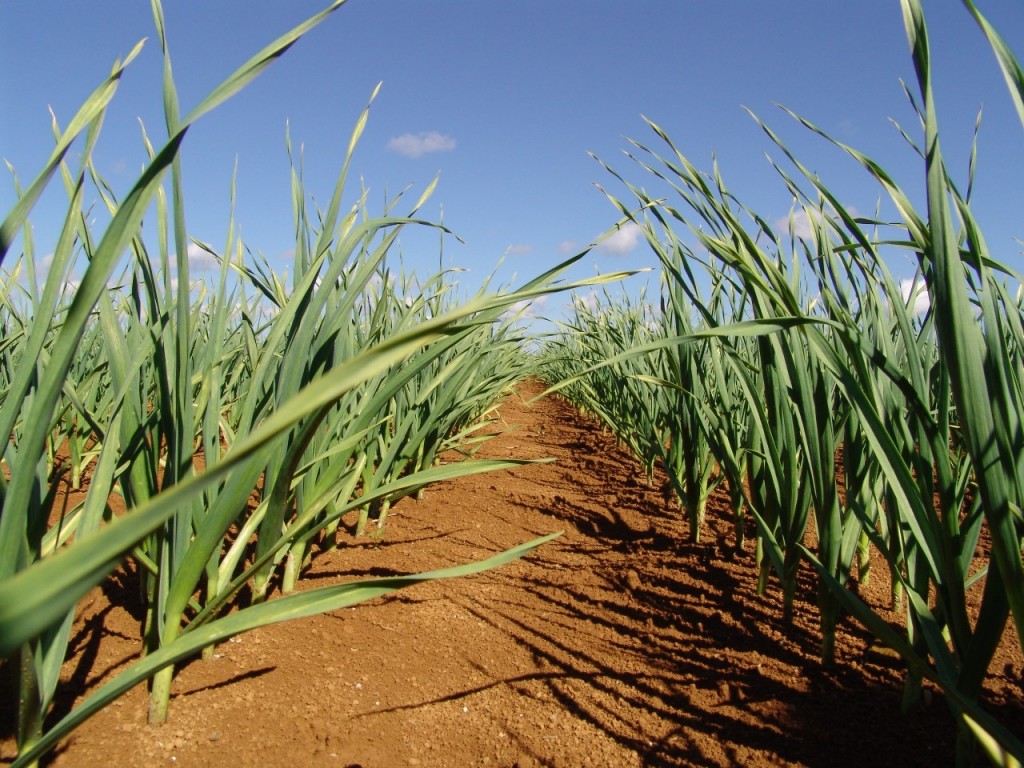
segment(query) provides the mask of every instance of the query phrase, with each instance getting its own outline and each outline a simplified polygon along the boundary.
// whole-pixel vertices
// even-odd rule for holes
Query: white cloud
[[[395,285],[395,277],[389,270],[385,276],[378,272],[375,273],[369,278],[367,286],[376,292],[378,292],[385,287],[385,278],[387,287],[391,287]],[[413,279],[413,287],[418,287],[418,284]],[[318,278],[317,287],[320,284]]]
[[[50,274],[54,267],[55,254],[51,252],[35,259],[35,276],[37,287],[41,290],[50,278]],[[73,295],[80,287],[81,279],[73,273],[76,265],[72,263],[69,268],[66,264],[61,289],[66,295]],[[23,283],[27,283],[27,274],[24,269],[24,264],[19,261],[15,263],[14,273],[2,272],[4,279],[15,278]]]
[[[541,296],[533,299],[523,300],[515,303],[502,313],[502,319],[506,320],[510,320],[515,318],[522,319],[537,317],[539,312],[547,302],[549,296]]]
[[[814,241],[814,230],[816,223],[820,221],[822,215],[816,211],[810,213],[805,207],[788,216],[779,218],[773,222],[775,228],[783,232],[792,232],[797,239],[808,241]]]
[[[641,231],[639,225],[634,222],[627,222],[599,244],[600,249],[614,255],[624,255],[633,251],[641,237]]]
[[[81,280],[75,277],[69,277],[65,282],[62,289],[64,293],[64,295],[70,297],[76,294],[81,284]]]
[[[387,144],[387,149],[408,157],[418,157],[424,154],[441,151],[453,151],[456,146],[456,141],[453,137],[433,131],[416,134],[407,133],[389,140]]]
[[[930,297],[922,280],[918,279],[904,279],[900,281],[900,289],[903,300],[905,304],[912,301],[910,305],[911,312],[913,316],[920,316],[925,314],[930,308]]]
[[[203,272],[220,268],[215,256],[194,242],[190,242],[187,248],[187,254],[190,271]]]
[[[815,236],[815,228],[822,219],[822,213],[816,210],[802,207],[802,208],[784,217],[780,217],[773,222],[773,226],[779,231],[787,233],[791,231],[796,238],[807,241],[813,241]],[[853,206],[844,208],[850,215],[855,217],[861,215]],[[830,210],[828,215],[833,216],[836,215]]]
[[[572,302],[571,307],[574,308],[578,307],[587,310],[592,313],[596,312],[600,304],[600,298],[596,290],[593,289],[582,296],[575,293],[572,294]]]
[[[578,250],[578,242],[570,240],[565,240],[559,244],[559,250],[561,254],[568,255]]]
[[[508,247],[507,252],[511,255],[522,255],[530,253],[536,249],[532,244],[513,244]]]

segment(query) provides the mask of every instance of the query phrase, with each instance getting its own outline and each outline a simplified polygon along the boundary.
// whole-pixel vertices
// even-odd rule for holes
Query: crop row
[[[574,258],[515,289],[482,287],[475,296],[459,296],[451,274],[407,275],[389,254],[404,227],[442,227],[416,217],[435,185],[410,204],[399,195],[376,216],[368,210],[365,190],[344,205],[349,161],[368,118],[369,105],[356,123],[333,194],[325,209],[311,209],[300,166],[291,169],[295,240],[289,282],[243,243],[232,220],[222,249],[188,239],[180,157],[188,127],[251,80],[298,39],[342,4],[339,0],[250,59],[185,117],[180,116],[159,1],[152,6],[165,66],[163,86],[167,139],[155,145],[144,135],[150,161],[132,188],[120,200],[92,163],[107,107],[141,43],[115,67],[65,128],[54,123],[55,152],[0,225],[0,432],[8,437],[0,462],[0,655],[16,682],[18,765],[32,764],[78,724],[136,684],[150,681],[149,721],[164,721],[176,663],[250,628],[354,604],[420,581],[475,572],[524,555],[550,535],[480,562],[426,574],[297,591],[296,583],[315,550],[336,546],[339,524],[358,534],[383,526],[391,503],[440,480],[512,466],[519,462],[472,460],[488,410],[531,368],[514,308],[545,294],[570,287],[558,279]],[[47,720],[68,652],[77,602],[127,557],[136,562],[145,609],[140,657],[55,724]],[[62,232],[43,275],[28,215],[46,187],[60,181],[68,199]],[[189,251],[198,247],[217,260],[217,277],[208,283],[189,280]],[[90,196],[106,208],[105,229],[96,232]],[[81,491],[80,503],[67,504],[71,491]],[[466,460],[441,459],[454,449]]]
[[[922,162],[928,197],[921,211],[881,166],[793,113],[795,120],[859,162],[899,213],[895,221],[856,215],[760,120],[785,161],[775,167],[795,202],[788,231],[778,231],[731,193],[718,170],[700,172],[657,125],[650,124],[662,149],[635,144],[631,157],[661,196],[616,175],[629,190],[630,202],[611,201],[637,223],[660,262],[662,273],[658,301],[610,299],[577,303],[574,315],[544,350],[547,379],[579,407],[602,418],[648,467],[661,466],[697,540],[709,495],[720,486],[728,491],[736,521],[735,544],[741,548],[748,521],[755,532],[759,589],[776,577],[782,588],[784,620],[791,621],[799,568],[808,563],[817,571],[822,662],[834,661],[836,621],[851,613],[906,661],[905,707],[917,703],[926,679],[942,687],[959,724],[957,761],[971,762],[976,736],[998,762],[1023,759],[1022,743],[977,706],[985,677],[1009,621],[1024,640],[1024,566],[1021,559],[1024,499],[1024,316],[1020,276],[998,262],[986,246],[971,207],[972,177],[963,192],[949,175],[940,147],[925,24],[919,3],[905,0],[904,15],[920,88],[912,99],[923,133],[919,144],[905,135]],[[868,581],[876,560],[891,573],[894,605],[904,606],[906,619],[902,632],[889,625],[858,597],[856,585]],[[1024,82],[1019,63],[969,3],[1000,61],[1023,120]],[[896,254],[911,254],[918,268],[912,280],[898,281],[886,266]]]

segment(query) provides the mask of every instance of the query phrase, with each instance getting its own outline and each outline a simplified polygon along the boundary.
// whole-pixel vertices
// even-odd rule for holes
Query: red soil
[[[510,430],[484,444],[481,457],[554,458],[558,461],[445,483],[396,505],[379,540],[345,538],[341,549],[318,556],[304,582],[310,588],[361,576],[416,572],[472,560],[558,529],[565,535],[523,560],[469,579],[426,584],[345,611],[256,630],[221,646],[213,660],[190,662],[177,673],[168,724],[154,729],[145,724],[146,689],[139,687],[80,727],[50,758],[53,766],[365,766],[779,766],[950,765],[953,752],[953,724],[941,694],[930,695],[922,709],[900,714],[901,664],[847,618],[840,627],[835,668],[821,669],[813,576],[804,573],[794,626],[783,627],[778,589],[756,596],[752,543],[736,554],[725,496],[712,500],[702,544],[688,544],[681,514],[610,437],[559,400],[550,397],[531,406],[514,396],[499,411]],[[60,709],[125,666],[138,652],[139,619],[130,578],[99,588],[83,600]],[[987,695],[989,706],[1016,734],[1024,734],[1020,651],[1012,637],[999,649]],[[13,756],[13,712],[0,711],[0,763]],[[888,603],[888,583],[876,577],[861,596],[880,608]],[[521,387],[524,398],[539,393],[536,384]]]

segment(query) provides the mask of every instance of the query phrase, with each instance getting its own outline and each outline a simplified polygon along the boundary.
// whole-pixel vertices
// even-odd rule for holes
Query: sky
[[[438,174],[439,186],[420,214],[451,228],[462,242],[424,230],[403,232],[400,253],[407,268],[427,276],[443,266],[463,268],[459,283],[470,292],[495,270],[497,283],[524,282],[584,248],[619,218],[601,188],[628,201],[628,193],[591,153],[636,184],[649,185],[651,178],[624,154],[631,138],[661,149],[644,116],[661,126],[696,167],[709,171],[715,158],[729,189],[770,223],[784,221],[793,201],[766,156],[782,158],[745,109],[764,119],[849,208],[870,215],[883,195],[877,184],[846,155],[801,127],[776,105],[786,106],[877,160],[918,203],[923,199],[923,166],[891,121],[919,135],[900,81],[915,82],[898,0],[350,0],[237,96],[195,124],[184,141],[183,166],[188,234],[222,249],[228,231],[231,177],[237,162],[236,218],[246,244],[283,272],[289,268],[294,239],[286,132],[302,154],[307,192],[322,206],[330,199],[353,126],[378,82],[383,84],[352,162],[347,201],[366,187],[371,214],[408,186],[406,209]],[[96,154],[97,166],[117,192],[127,191],[145,161],[139,120],[156,143],[162,135],[161,58],[149,4],[136,0],[8,0],[0,5],[0,155],[27,186],[53,149],[50,108],[62,125],[136,41],[149,39],[126,72],[104,124]],[[1024,133],[993,55],[971,17],[958,0],[925,0],[945,156],[955,178],[965,182],[977,110],[983,109],[974,205],[991,249],[998,259],[1022,270]],[[174,73],[183,115],[249,56],[326,5],[328,0],[167,0],[164,7]],[[567,277],[653,267],[657,260],[635,233],[626,229],[586,256]],[[56,183],[31,214],[39,258],[52,251],[63,216],[63,194]],[[1024,4],[1019,0],[977,0],[1018,56],[1024,55]],[[10,178],[0,181],[0,211],[6,213],[16,200]],[[891,265],[899,278],[910,276],[914,265],[907,258]],[[211,263],[197,257],[192,276],[202,276]],[[555,315],[565,301],[555,300],[544,311]]]

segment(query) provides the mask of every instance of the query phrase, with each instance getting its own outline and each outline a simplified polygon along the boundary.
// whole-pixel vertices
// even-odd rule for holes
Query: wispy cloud
[[[387,149],[408,157],[418,157],[424,154],[442,151],[453,151],[456,147],[456,141],[453,137],[433,131],[415,134],[407,133],[390,139],[387,144]]]
[[[530,244],[513,244],[508,247],[507,252],[510,255],[522,255],[532,253],[536,248]]]
[[[624,255],[633,251],[641,238],[641,231],[639,225],[633,222],[628,222],[599,244],[598,248],[613,255]]]
[[[561,254],[568,255],[578,250],[578,242],[570,240],[565,240],[559,244],[559,250]]]

